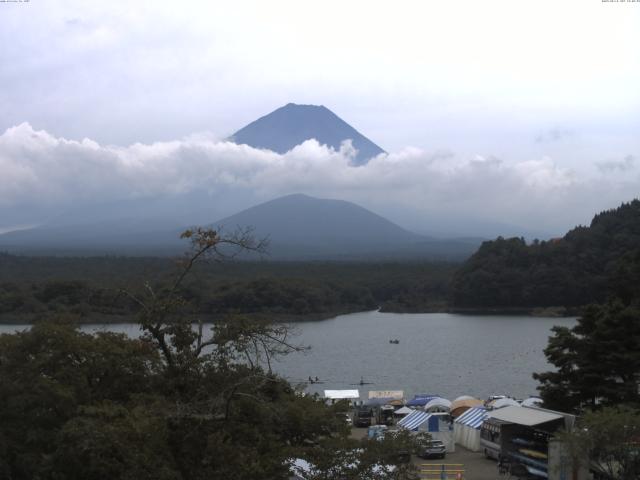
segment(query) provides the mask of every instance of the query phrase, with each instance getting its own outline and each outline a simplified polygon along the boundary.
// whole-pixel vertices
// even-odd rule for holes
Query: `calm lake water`
[[[543,353],[553,325],[573,326],[575,319],[520,316],[489,316],[445,314],[395,314],[372,311],[345,315],[323,321],[291,324],[297,335],[297,343],[312,346],[309,352],[291,354],[275,364],[274,369],[294,383],[303,382],[309,377],[319,377],[323,384],[308,385],[308,392],[321,392],[325,389],[359,389],[362,398],[366,398],[368,390],[404,390],[408,399],[415,393],[437,394],[451,399],[464,394],[485,398],[492,394],[507,394],[521,399],[536,393],[536,383],[530,374],[550,369]],[[131,336],[138,336],[138,325],[130,324],[115,325],[87,325],[82,328],[86,331],[109,330],[124,332]],[[11,332],[26,326],[1,325],[0,332]],[[361,377],[372,384],[359,386]],[[390,344],[389,339],[398,339],[400,344]]]

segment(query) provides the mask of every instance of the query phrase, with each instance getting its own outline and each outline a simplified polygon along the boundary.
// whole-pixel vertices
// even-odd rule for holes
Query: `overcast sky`
[[[107,201],[110,195],[160,195],[186,191],[223,184],[243,195],[247,203],[294,191],[354,200],[419,229],[418,216],[436,209],[554,232],[588,220],[594,212],[636,196],[640,179],[640,2],[608,3],[600,0],[474,1],[250,1],[208,2],[114,1],[102,2],[33,0],[27,3],[0,3],[0,133],[0,213],[14,209],[9,224],[16,221],[15,209],[36,211],[39,199],[49,208],[92,197],[92,189]],[[227,156],[230,146],[217,142],[249,122],[288,102],[325,105],[391,154],[359,170],[348,166],[348,154],[306,145],[287,159],[245,149]],[[313,163],[308,184],[277,169],[292,160]],[[199,144],[199,161],[188,165],[179,153]]]

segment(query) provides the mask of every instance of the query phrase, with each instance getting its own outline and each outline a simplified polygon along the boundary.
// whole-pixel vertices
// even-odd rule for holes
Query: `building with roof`
[[[571,430],[575,422],[575,416],[560,412],[535,407],[517,406],[507,406],[496,410],[489,411],[481,427],[480,447],[487,456],[500,457],[526,471],[530,477],[554,480],[570,478],[576,479],[584,478],[584,471],[573,471],[573,462],[569,461],[569,456],[564,447],[554,439],[554,434],[561,430]]]

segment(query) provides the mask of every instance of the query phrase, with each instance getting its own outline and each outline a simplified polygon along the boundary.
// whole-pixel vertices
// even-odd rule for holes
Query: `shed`
[[[530,473],[539,477],[547,477],[551,480],[559,480],[564,477],[569,478],[563,463],[563,448],[551,448],[556,432],[562,429],[570,431],[573,427],[575,416],[570,414],[534,407],[518,406],[509,406],[488,412],[488,417],[482,427],[483,433],[489,425],[497,422],[497,433],[493,443],[499,443],[497,450],[500,454],[509,458],[514,462],[524,465]],[[485,445],[485,437],[481,435],[481,444]]]
[[[490,417],[506,422],[526,426],[535,426],[547,423],[565,418],[563,414],[559,412],[555,412],[536,408],[515,406],[508,406],[497,410],[491,411],[489,414]]]
[[[488,414],[484,407],[474,407],[469,409],[454,420],[454,438],[455,442],[474,452],[480,451],[480,432],[481,426]]]

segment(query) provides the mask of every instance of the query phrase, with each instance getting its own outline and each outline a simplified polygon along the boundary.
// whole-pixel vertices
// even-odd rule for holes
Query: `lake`
[[[530,374],[550,369],[543,352],[553,325],[573,326],[576,319],[523,316],[460,315],[439,313],[419,314],[399,314],[371,311],[345,315],[322,321],[289,324],[297,334],[297,343],[311,346],[310,352],[291,354],[274,364],[274,369],[294,383],[304,382],[309,376],[318,378],[325,383],[308,385],[308,392],[321,392],[325,389],[359,389],[363,399],[369,390],[404,390],[408,399],[415,393],[437,394],[451,399],[466,393],[483,399],[492,394],[505,394],[520,398],[536,394],[536,383]],[[136,324],[119,324],[115,325],[86,325],[81,328],[85,331],[110,330],[123,332],[135,337],[140,333]],[[26,326],[1,325],[0,332],[11,332]],[[361,378],[372,384],[359,386]],[[390,344],[389,339],[399,339],[399,344]]]

